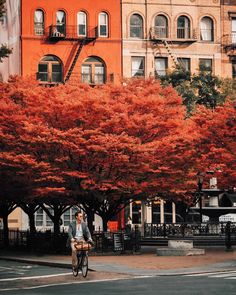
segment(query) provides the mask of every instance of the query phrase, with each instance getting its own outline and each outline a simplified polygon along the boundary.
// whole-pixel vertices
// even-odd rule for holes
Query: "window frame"
[[[88,57],[86,60],[85,59],[81,65],[81,82],[83,83],[87,83],[93,85],[101,85],[106,83],[106,67],[104,62],[98,58],[94,57],[93,56],[94,60],[90,62]],[[102,67],[103,69],[103,74],[96,73],[96,67]],[[85,69],[85,67],[89,68],[89,72],[88,73],[84,73],[83,70],[83,66]],[[90,76],[88,80],[83,78],[85,74],[86,75]],[[98,81],[100,80],[101,82]]]
[[[59,58],[53,55],[46,55],[39,61],[38,66],[38,74],[37,81],[38,79],[41,84],[54,84],[63,83],[63,65]],[[46,72],[40,72],[39,70],[39,66],[41,65],[47,65],[47,81],[39,79],[40,75],[40,73],[42,73],[46,74]],[[53,74],[56,74],[54,73],[59,73],[60,75],[60,81],[53,81]],[[61,71],[59,72],[53,71],[53,65],[60,65]],[[47,57],[50,57],[50,56],[55,58],[56,59],[51,61],[43,60]]]
[[[168,26],[168,20],[166,16],[162,14],[157,14],[154,20],[154,23],[155,33],[158,37],[163,38],[167,38],[169,37]],[[157,19],[161,17],[165,20],[165,26],[159,26],[155,23],[157,23]]]
[[[36,9],[34,12],[34,35],[37,36],[43,36],[45,33],[45,14],[43,10],[41,9]],[[37,12],[41,12],[42,14],[42,22],[37,22],[35,21],[36,15]]]
[[[199,70],[202,70],[200,68],[202,67],[200,66],[205,66],[206,67],[205,70],[206,71],[212,73],[213,71],[213,60],[210,58],[200,58],[199,61]],[[202,63],[205,61],[210,61],[211,64],[210,69],[207,69],[207,66],[206,66]]]
[[[98,16],[98,36],[103,38],[107,38],[109,35],[108,30],[108,26],[109,22],[108,15],[107,13],[103,11],[104,12],[100,12]],[[99,18],[103,15],[105,15],[105,24],[101,24],[101,19]],[[105,27],[106,33],[104,34],[101,33],[102,30],[101,29],[102,26]]]
[[[134,13],[130,16],[129,27],[129,34],[130,38],[141,39],[145,38],[144,37],[144,27],[143,27],[144,25],[143,18],[140,14],[136,13]],[[139,25],[131,24],[132,18],[133,17],[135,16],[138,17],[141,22]],[[132,32],[132,29],[138,30],[136,29],[140,30],[138,34],[136,34],[133,30],[133,34]]]
[[[67,21],[66,12],[63,10],[60,10],[56,11],[56,27],[58,32],[64,36],[66,36],[66,27]],[[64,21],[62,22],[58,22],[58,13],[61,12],[62,12],[64,17]]]
[[[143,56],[132,56],[131,59],[131,77],[134,78],[140,77],[145,78],[145,57]],[[133,62],[136,60],[134,59],[138,60],[138,59],[142,60],[140,64],[140,65],[143,64],[143,68],[140,69],[140,68],[137,69],[133,67]],[[142,71],[142,74],[136,74],[140,71]],[[135,71],[135,74],[132,73]]]
[[[191,23],[189,18],[185,15],[180,15],[177,20],[177,39],[190,39],[191,37]],[[185,21],[184,22],[184,26],[182,27],[179,26],[179,22],[182,17]],[[187,19],[187,23],[186,21]]]
[[[214,42],[214,22],[212,18],[208,16],[205,16],[201,18],[200,23],[200,40],[203,42]],[[210,29],[202,29],[201,25],[203,24],[203,20],[205,19],[210,20],[211,24],[211,25]],[[210,30],[210,38],[206,37],[206,39],[203,39],[203,35],[204,33],[207,34]]]
[[[182,57],[178,57],[177,59],[179,64],[180,64],[180,67],[185,71],[191,73],[191,59],[190,58]],[[188,61],[188,65],[189,69],[187,69],[184,67],[182,66],[184,65],[180,63],[183,63],[183,61]]]
[[[154,59],[154,72],[155,78],[162,77],[166,75],[167,74],[168,64],[168,57],[164,57],[156,56]],[[158,74],[158,69],[157,71],[156,65],[156,61],[159,60],[163,60],[165,65],[165,69],[163,70],[159,70],[159,73],[161,71],[162,72],[164,72],[164,74],[160,74],[160,73]]]
[[[86,37],[87,35],[87,14],[83,11],[79,11],[77,14],[77,35],[80,36]],[[85,23],[84,24],[80,24],[79,20],[79,16],[80,14],[84,16]],[[84,34],[80,34],[80,26],[84,26]]]

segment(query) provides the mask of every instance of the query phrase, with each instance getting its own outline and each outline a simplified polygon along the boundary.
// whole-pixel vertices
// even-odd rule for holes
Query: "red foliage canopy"
[[[187,191],[195,189],[195,180],[194,178],[202,163],[206,167],[214,164],[223,169],[228,183],[235,178],[235,128],[235,108],[230,116],[231,106],[218,108],[213,115],[207,109],[202,109],[191,119],[185,119],[186,112],[181,99],[171,87],[162,88],[158,82],[151,80],[135,80],[121,86],[107,85],[92,88],[86,85],[64,85],[52,88],[42,88],[30,80],[17,79],[7,84],[0,84],[1,99],[0,104],[0,127],[1,145],[0,162],[1,170],[11,183],[18,181],[22,187],[27,188],[29,195],[37,197],[45,195],[58,198],[58,194],[65,199],[69,196],[77,195],[105,199],[119,198],[123,195],[127,198],[138,195],[148,196],[156,194],[165,197],[179,196],[179,198],[188,198]]]

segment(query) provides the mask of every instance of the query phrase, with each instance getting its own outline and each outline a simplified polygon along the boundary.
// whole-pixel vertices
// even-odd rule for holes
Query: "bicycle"
[[[87,276],[88,270],[88,252],[91,248],[92,246],[91,244],[84,241],[77,241],[79,242],[75,242],[75,247],[78,252],[77,253],[77,263],[76,267],[72,266],[72,272],[74,276],[74,277],[78,276],[79,271],[81,271],[82,275],[85,278]]]

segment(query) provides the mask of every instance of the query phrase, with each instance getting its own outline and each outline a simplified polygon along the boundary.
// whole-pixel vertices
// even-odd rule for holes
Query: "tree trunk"
[[[94,228],[93,221],[94,223],[94,212],[90,210],[86,210],[87,218],[87,222],[89,230],[90,230],[91,234],[93,233],[95,229]]]
[[[34,212],[28,212],[29,222],[30,230],[30,234],[32,234],[36,232],[35,219]]]
[[[109,218],[108,220],[107,216],[103,216],[105,215],[101,216],[102,217],[103,227],[103,231],[106,232],[108,228],[108,222]]]
[[[59,235],[60,231],[60,217],[61,215],[57,216],[54,216],[53,220],[54,226],[54,233],[55,235]]]

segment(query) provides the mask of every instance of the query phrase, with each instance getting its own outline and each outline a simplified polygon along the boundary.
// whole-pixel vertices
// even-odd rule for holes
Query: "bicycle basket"
[[[84,250],[82,251],[87,251],[91,249],[91,247],[92,247],[90,243],[88,243],[85,241],[77,241],[79,242],[75,242],[74,246],[76,250],[80,251]]]

